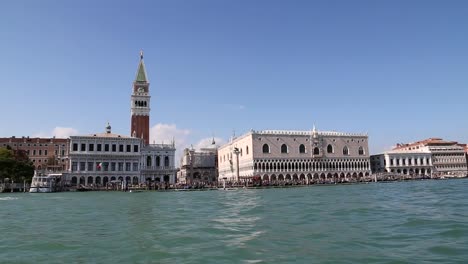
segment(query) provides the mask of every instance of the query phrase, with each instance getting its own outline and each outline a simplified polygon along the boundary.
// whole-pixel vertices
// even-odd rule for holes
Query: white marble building
[[[115,134],[111,133],[111,127],[108,123],[105,133],[99,133],[81,136],[70,136],[70,151],[69,155],[70,161],[70,167],[67,181],[72,185],[100,186],[104,186],[109,182],[117,180],[124,181],[134,184],[138,184],[143,180],[140,174],[140,167],[142,139],[138,138]]]
[[[150,180],[157,183],[160,182],[164,182],[172,184],[176,183],[175,153],[175,141],[170,144],[151,144],[144,146],[141,151],[141,157],[140,161],[141,165],[141,177],[146,181]]]
[[[467,164],[464,147],[460,145],[455,141],[447,141],[440,138],[430,138],[425,140],[404,144],[398,144],[397,147],[392,150],[395,151],[419,151],[431,153],[431,157],[433,166],[433,175],[439,176],[456,177],[467,176]]]
[[[388,151],[381,154],[375,155],[370,156],[371,163],[371,168],[373,173],[382,173],[399,174],[419,176],[431,176],[433,171],[432,155],[430,151],[420,149],[420,151],[412,150],[400,150]]]
[[[278,180],[299,180],[308,181],[313,179],[334,180],[358,179],[370,175],[370,167],[368,149],[368,136],[364,134],[358,134],[334,132],[318,131],[315,128],[311,131],[295,131],[285,130],[251,131],[239,137],[233,139],[228,143],[220,147],[218,151],[219,180],[240,181],[254,177],[259,177],[263,180],[273,181]]]

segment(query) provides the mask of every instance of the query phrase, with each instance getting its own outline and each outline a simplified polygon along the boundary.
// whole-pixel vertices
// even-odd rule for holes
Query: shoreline
[[[126,192],[130,193],[151,192],[186,192],[209,191],[235,191],[239,190],[256,189],[275,189],[294,188],[298,188],[320,186],[352,185],[362,184],[381,183],[408,182],[428,180],[451,180],[464,179],[468,178],[468,175],[463,177],[430,178],[408,179],[387,180],[373,181],[369,180],[365,181],[347,182],[329,182],[306,184],[296,184],[290,183],[282,185],[268,185],[246,186],[227,186],[224,188],[220,186],[216,187],[188,188],[175,188],[161,189],[131,188],[127,190],[109,189],[86,189],[82,190],[74,189],[63,190],[57,192]],[[18,191],[12,192],[8,191],[6,192],[0,192],[5,194],[12,193],[28,193],[30,192]]]

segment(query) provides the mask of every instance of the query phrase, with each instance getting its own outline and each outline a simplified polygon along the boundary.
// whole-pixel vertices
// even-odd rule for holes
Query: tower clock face
[[[139,94],[140,93],[144,92],[144,88],[143,87],[139,87],[138,90]]]

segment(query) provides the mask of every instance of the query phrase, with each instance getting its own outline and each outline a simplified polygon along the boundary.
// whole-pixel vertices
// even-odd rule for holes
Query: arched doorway
[[[87,184],[89,185],[93,184],[93,177],[91,176],[90,175],[87,179]]]
[[[133,179],[132,184],[138,185],[136,184],[140,183],[138,181],[138,177],[134,176]]]
[[[95,180],[96,185],[97,184],[101,184],[101,177],[99,176],[97,176]]]
[[[164,182],[168,183],[170,179],[169,175],[165,175],[163,179],[164,179]]]
[[[72,177],[71,181],[71,185],[74,186],[78,185],[77,184],[77,177]]]

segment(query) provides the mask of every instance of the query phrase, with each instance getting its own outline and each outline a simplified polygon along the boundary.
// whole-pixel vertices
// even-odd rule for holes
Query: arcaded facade
[[[246,134],[233,139],[227,144],[219,148],[218,152],[219,180],[238,181],[259,177],[264,181],[301,180],[305,181],[316,180],[335,180],[358,179],[370,175],[370,168],[368,144],[368,135],[360,134],[320,131],[315,129],[311,131],[271,130],[263,131],[256,131],[252,130]]]
[[[381,154],[371,156],[371,168],[373,173],[381,173],[400,174],[414,176],[432,176],[433,170],[432,153],[426,150],[415,151],[417,150],[402,150],[398,151],[396,150],[394,151],[388,151]]]
[[[433,175],[439,176],[456,177],[463,177],[467,175],[467,161],[464,147],[460,145],[455,141],[449,141],[438,138],[430,138],[425,140],[404,144],[398,144],[392,151],[422,151],[431,153],[433,168]]]
[[[125,136],[111,133],[111,127],[108,125],[105,133],[99,133],[82,136],[70,136],[70,163],[71,165],[67,180],[70,185],[103,186],[110,182],[114,181],[125,182],[129,184],[137,184],[145,181],[140,175],[140,166],[142,139]]]
[[[175,152],[175,141],[170,144],[151,144],[143,146],[141,152],[141,157],[140,161],[141,167],[141,178],[148,182],[149,181],[159,183],[161,182],[173,184],[176,182]]]

